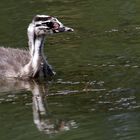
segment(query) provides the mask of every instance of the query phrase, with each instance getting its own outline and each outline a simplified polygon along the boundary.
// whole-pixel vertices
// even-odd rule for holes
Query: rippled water
[[[45,53],[48,57],[49,62],[54,68],[57,74],[53,79],[47,82],[43,81],[34,81],[0,80],[0,140],[23,140],[27,139],[42,140],[46,139],[67,140],[110,140],[139,140],[140,136],[140,94],[140,47],[140,20],[139,15],[140,3],[138,0],[132,1],[133,0],[124,1],[120,0],[116,1],[112,0],[107,1],[103,0],[99,1],[95,0],[70,0],[26,0],[22,1],[14,0],[1,0],[0,7],[0,15],[1,19],[0,26],[0,46],[9,47],[27,48],[27,44],[26,29],[32,18],[36,14],[49,14],[57,17],[65,24],[75,29],[75,33],[68,33],[49,36],[45,48]]]

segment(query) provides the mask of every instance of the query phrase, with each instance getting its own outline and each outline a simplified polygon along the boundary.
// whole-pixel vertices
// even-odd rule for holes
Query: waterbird
[[[10,48],[0,47],[0,78],[16,78],[25,79],[36,78],[40,77],[40,76],[42,72],[45,77],[48,73],[50,75],[54,75],[55,73],[52,69],[47,60],[44,54],[43,50],[46,37],[48,35],[56,33],[65,32],[70,32],[74,31],[73,29],[65,26],[56,18],[48,15],[36,15],[32,20],[27,29],[28,43],[29,48],[28,51],[26,50],[15,48]]]

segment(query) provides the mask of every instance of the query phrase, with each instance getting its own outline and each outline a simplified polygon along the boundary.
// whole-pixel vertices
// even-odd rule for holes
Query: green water
[[[140,140],[140,81],[140,30],[140,0],[129,0],[125,1],[119,0],[116,1],[112,0],[53,0],[1,0],[0,5],[0,46],[19,48],[27,48],[27,43],[26,30],[28,25],[31,21],[32,17],[37,14],[47,14],[58,17],[64,24],[75,29],[75,33],[66,33],[49,36],[45,46],[45,53],[48,57],[48,61],[54,68],[57,74],[52,81],[47,83],[43,82],[35,83],[40,87],[45,87],[47,91],[47,98],[44,99],[47,106],[47,115],[46,117],[51,123],[56,125],[56,132],[51,134],[46,134],[46,131],[39,131],[39,130],[33,120],[34,116],[32,104],[33,104],[31,90],[24,90],[32,84],[28,83],[23,83],[19,81],[0,81],[0,140],[43,140],[47,139],[60,140]],[[64,130],[58,129],[60,125]]]

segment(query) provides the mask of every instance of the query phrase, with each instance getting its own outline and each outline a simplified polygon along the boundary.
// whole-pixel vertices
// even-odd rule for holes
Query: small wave
[[[109,30],[105,31],[106,33],[117,32],[120,30],[114,28],[114,29]]]

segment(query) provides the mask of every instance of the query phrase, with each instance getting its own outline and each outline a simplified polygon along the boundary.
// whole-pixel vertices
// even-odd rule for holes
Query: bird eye
[[[53,28],[54,23],[52,22],[47,22],[46,24],[49,28]]]
[[[44,25],[42,26],[47,26],[48,28],[56,30],[57,29],[61,26],[60,25],[59,23],[50,21],[51,22],[44,22],[40,24],[36,24],[36,27],[40,26]]]

